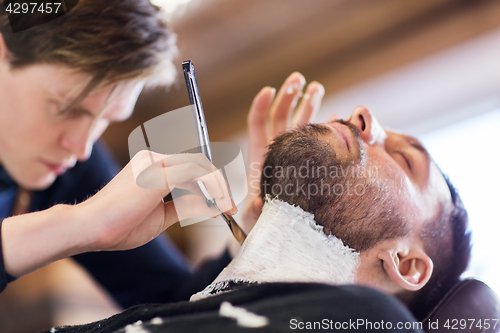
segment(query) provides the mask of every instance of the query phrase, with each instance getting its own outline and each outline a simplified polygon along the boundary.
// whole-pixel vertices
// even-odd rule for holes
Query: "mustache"
[[[301,131],[312,134],[327,134],[332,130],[327,126],[320,124],[309,123],[299,127],[298,130]],[[355,139],[357,140],[361,137],[361,133],[360,131],[356,126],[349,122],[342,119],[332,121],[328,122],[329,124],[334,123],[339,123],[346,126],[352,133]]]
[[[348,127],[349,129],[353,134],[356,139],[358,139],[361,137],[361,133],[359,129],[354,125],[350,122],[346,121],[342,119],[338,119],[330,122],[328,123],[339,123]]]
[[[294,146],[294,149],[289,151],[287,158],[293,157],[299,159],[316,151],[328,154],[331,163],[339,164],[337,165],[353,162],[360,161],[365,154],[364,147],[362,146],[361,131],[350,122],[340,119],[329,122],[327,124],[338,123],[346,126],[353,136],[354,145],[357,149],[351,157],[351,161],[340,161],[335,157],[336,153],[334,148],[331,144],[326,142],[322,137],[328,136],[332,135],[332,129],[329,125],[311,123],[303,124],[281,134],[272,140],[271,144],[267,147],[270,151],[274,149],[283,150],[283,147]],[[298,151],[302,151],[302,156],[298,156]]]
[[[355,125],[350,122],[340,119],[328,122],[328,124],[337,123],[345,125],[352,134],[354,139],[354,144],[357,149],[357,153],[352,157],[354,161],[358,161],[362,159],[366,152],[362,145],[361,132]],[[315,124],[309,123],[299,128],[299,132],[317,137],[319,137],[322,135],[327,135],[331,134],[331,127],[323,124]]]

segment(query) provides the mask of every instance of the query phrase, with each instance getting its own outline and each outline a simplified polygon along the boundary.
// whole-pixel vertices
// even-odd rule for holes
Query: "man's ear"
[[[379,253],[379,257],[383,262],[383,267],[386,272],[392,281],[400,287],[406,290],[412,291],[416,291],[422,288],[429,280],[433,271],[433,263],[430,257],[420,248],[413,248],[403,251],[397,251],[393,249],[384,249]]]

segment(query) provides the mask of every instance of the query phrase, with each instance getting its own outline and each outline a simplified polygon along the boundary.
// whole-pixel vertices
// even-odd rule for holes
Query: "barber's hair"
[[[65,65],[76,72],[90,74],[92,79],[85,88],[83,95],[87,95],[95,89],[122,81],[145,80],[147,84],[171,84],[175,78],[175,69],[171,61],[176,56],[175,36],[168,28],[159,8],[151,4],[149,0],[81,0],[73,9],[61,16],[46,23],[13,34],[4,5],[0,1],[0,30],[8,50],[9,61],[12,69],[17,69],[36,64],[58,64]],[[23,25],[35,24],[33,15],[19,15]]]
[[[427,254],[432,260],[434,264],[434,269],[431,277],[427,284],[421,289],[415,292],[404,292],[397,296],[404,302],[405,302],[414,315],[419,320],[423,320],[453,286],[459,281],[461,276],[467,268],[469,264],[471,253],[471,234],[468,228],[468,214],[458,193],[447,176],[443,175],[447,183],[451,196],[453,207],[451,211],[447,211],[443,209],[439,217],[432,221],[426,223],[421,232],[421,238],[424,243],[424,248]]]

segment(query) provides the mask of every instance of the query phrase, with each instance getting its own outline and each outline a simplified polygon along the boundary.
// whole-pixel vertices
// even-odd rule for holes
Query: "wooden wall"
[[[279,87],[288,74],[294,71],[302,72],[308,81],[317,80],[325,85],[327,95],[445,49],[500,27],[500,1],[475,0],[281,0],[195,0],[188,6],[185,14],[173,21],[173,27],[178,36],[178,43],[181,54],[177,61],[180,66],[183,59],[191,59],[195,62],[197,76],[211,138],[216,141],[244,130],[247,111],[254,95],[265,85]],[[187,105],[188,101],[182,75],[179,82],[168,90],[160,89],[144,92],[139,99],[134,116],[125,123],[112,126],[105,135],[106,140],[116,152],[124,164],[128,159],[127,136],[139,124],[165,112]]]

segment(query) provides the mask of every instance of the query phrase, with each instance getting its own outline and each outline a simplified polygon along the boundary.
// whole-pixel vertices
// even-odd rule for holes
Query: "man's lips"
[[[337,122],[331,122],[326,124],[334,129],[335,129],[340,136],[344,142],[348,150],[350,151],[350,146],[347,133],[345,133],[345,130],[347,130],[347,127]]]

